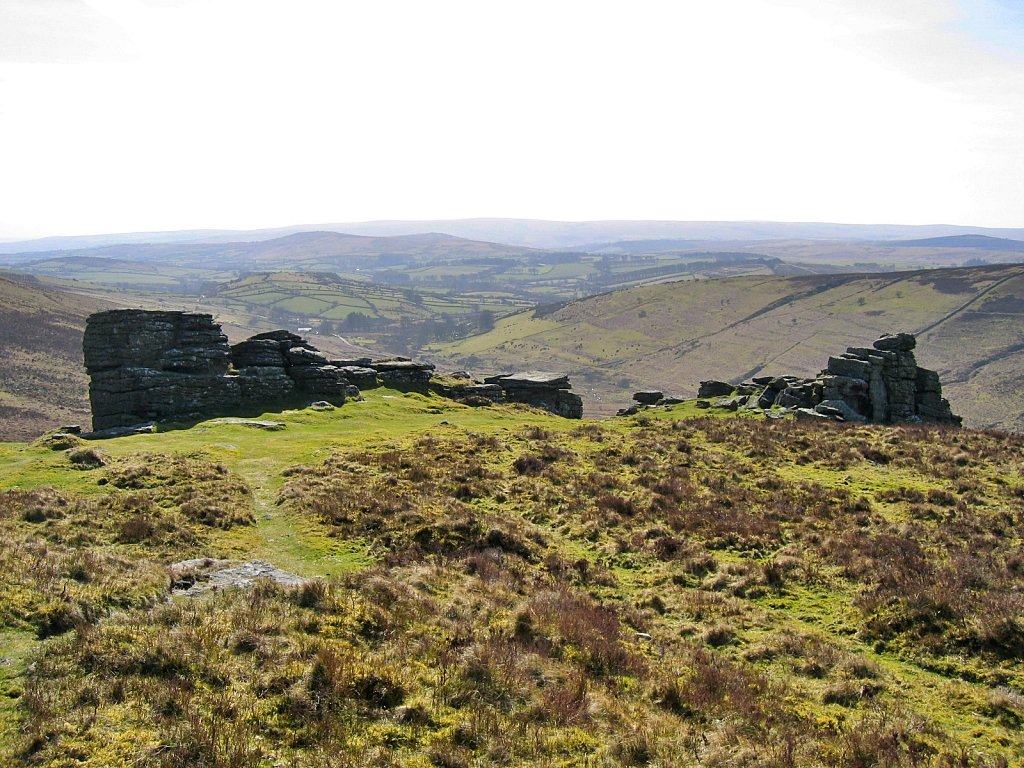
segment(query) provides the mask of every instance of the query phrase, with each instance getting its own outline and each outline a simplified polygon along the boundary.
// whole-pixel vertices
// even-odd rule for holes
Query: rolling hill
[[[1006,251],[1016,253],[1024,252],[1024,241],[1004,238],[997,238],[979,234],[966,234],[951,236],[898,241],[888,244],[899,247],[957,248],[975,248],[990,251]]]
[[[0,276],[0,360],[4,361],[0,369],[0,441],[32,439],[46,429],[69,423],[88,424],[90,419],[87,397],[87,379],[82,363],[81,339],[86,317],[93,312],[112,307],[106,302]]]
[[[528,254],[532,249],[471,240],[435,233],[380,237],[315,231],[297,233],[261,241],[241,241],[222,243],[129,243],[60,251],[30,251],[0,255],[0,263],[26,265],[65,258],[69,256],[128,260],[138,263],[159,263],[191,268],[226,270],[309,269],[314,270],[342,270],[370,265],[376,261],[412,263]]]
[[[492,332],[436,348],[437,357],[451,365],[483,372],[529,367],[564,369],[570,373],[590,415],[606,415],[627,404],[630,388],[655,387],[670,393],[692,395],[701,379],[740,380],[755,374],[814,374],[823,367],[829,355],[870,342],[882,332],[901,330],[918,333],[918,361],[940,372],[950,401],[968,424],[1024,431],[1024,266],[1017,264],[883,274],[742,278],[650,285],[596,296],[544,312],[526,312],[501,320]]]
[[[437,302],[438,294],[454,305],[464,301],[504,304],[509,297],[521,303],[541,304],[664,279],[705,278],[754,274],[816,274],[837,272],[843,268],[802,259],[800,264],[789,264],[777,257],[768,257],[738,243],[735,250],[703,249],[628,251],[614,248],[596,255],[572,251],[546,251],[468,240],[437,234],[382,237],[368,237],[326,232],[305,232],[265,241],[218,244],[126,244],[67,252],[0,255],[0,263],[7,261],[12,269],[51,281],[59,287],[201,296],[219,291],[218,285],[257,272],[307,272],[322,275],[330,273],[351,281],[392,285],[396,288],[422,293],[424,300]]]
[[[621,241],[667,239],[707,242],[719,241],[818,240],[882,241],[935,238],[974,234],[997,238],[1024,239],[1024,229],[975,227],[958,225],[879,225],[815,222],[728,221],[655,221],[651,220],[563,221],[505,218],[437,220],[390,220],[293,226],[253,230],[193,230],[50,237],[0,243],[0,254],[55,252],[131,244],[218,244],[263,241],[312,232],[346,233],[371,237],[391,237],[435,232],[472,240],[504,243],[539,249],[564,248],[578,249],[587,244]]]

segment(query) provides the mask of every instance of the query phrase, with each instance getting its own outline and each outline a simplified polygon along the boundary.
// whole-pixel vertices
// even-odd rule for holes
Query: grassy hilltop
[[[696,416],[691,403],[607,422],[567,421],[519,406],[466,407],[441,398],[376,390],[333,411],[267,415],[284,426],[274,432],[214,420],[185,429],[92,444],[65,437],[0,445],[0,763],[16,766],[678,766],[1010,766],[1024,761],[1024,560],[1024,439],[972,430],[826,425]],[[249,590],[169,599],[169,562],[201,557],[267,560],[313,581],[292,589],[261,582]]]
[[[1024,322],[1024,265],[1014,264],[867,275],[771,276],[668,283],[616,291],[567,304],[552,311],[526,311],[500,321],[492,332],[438,347],[437,354],[450,365],[480,370],[538,367],[570,371],[591,415],[606,415],[627,404],[632,389],[654,387],[691,397],[702,379],[715,378],[738,381],[755,374],[813,375],[826,365],[828,355],[869,344],[883,332],[904,331],[918,333],[918,363],[940,372],[947,397],[969,425],[1024,431]]]

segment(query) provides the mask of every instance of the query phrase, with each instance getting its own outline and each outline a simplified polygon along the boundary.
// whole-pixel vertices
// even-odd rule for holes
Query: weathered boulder
[[[368,357],[361,357],[359,358],[352,358],[336,359],[329,361],[334,365],[338,367],[346,367],[350,366],[361,367],[368,367],[371,365],[372,359]]]
[[[86,366],[90,373],[127,367],[186,373],[219,375],[227,372],[229,361],[227,338],[209,314],[169,311],[165,312],[127,309],[96,313],[88,318],[83,347],[86,357]]]
[[[472,405],[484,405],[505,400],[502,388],[497,384],[488,384],[476,382],[468,376],[464,377],[453,374],[447,374],[448,382],[441,380],[431,380],[430,390],[444,397]]]
[[[724,398],[714,401],[711,405],[712,408],[723,409],[731,411],[736,411],[741,406],[746,404],[747,400],[747,396],[737,396],[735,397]]]
[[[656,405],[662,400],[664,396],[663,392],[656,390],[642,390],[633,394],[633,400],[642,405]]]
[[[734,385],[722,381],[712,380],[708,380],[700,382],[700,384],[697,395],[698,398],[708,398],[728,396],[735,391]]]
[[[912,334],[902,332],[894,334],[885,334],[873,343],[873,347],[878,350],[898,352],[909,352],[916,348],[916,339]]]
[[[341,369],[327,364],[321,365],[310,365],[292,366],[287,369],[287,373],[299,391],[307,394],[328,396],[344,400],[346,388],[349,384]]]
[[[512,387],[523,389],[567,389],[571,388],[567,374],[538,371],[528,371],[509,374],[502,374],[485,378],[484,383],[499,383],[503,388]]]
[[[372,389],[381,386],[381,382],[379,378],[376,370],[367,366],[355,365],[341,365],[342,361],[332,360],[331,364],[338,368],[346,380],[357,387],[361,390]]]
[[[814,410],[818,413],[845,421],[858,422],[864,422],[868,419],[842,399],[832,399],[830,400],[824,400],[815,406]]]
[[[871,370],[871,361],[861,359],[851,356],[843,355],[836,357],[829,357],[828,362],[827,369],[831,375],[866,380],[869,378]]]
[[[815,390],[813,381],[789,384],[777,397],[774,404],[783,407],[792,408],[809,407],[813,407],[815,400]]]
[[[226,376],[230,361],[227,339],[210,315],[184,312],[151,312],[140,310],[113,310],[92,315],[88,319],[83,341],[85,364],[90,377],[90,396],[94,429],[98,430],[208,413],[216,410],[219,404],[238,397],[238,383]]]
[[[231,346],[231,359],[236,368],[259,367],[283,367],[284,363],[280,342],[270,339],[258,339],[252,338]]]
[[[809,408],[798,408],[793,412],[797,421],[834,421],[833,417],[816,411],[816,410]]]

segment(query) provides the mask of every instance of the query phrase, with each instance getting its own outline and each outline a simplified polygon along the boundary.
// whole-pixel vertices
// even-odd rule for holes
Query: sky
[[[561,220],[631,219],[815,221],[1024,227],[1024,11],[1019,0],[665,0],[360,0],[0,0],[0,238],[204,228],[242,229],[386,219],[521,217]]]

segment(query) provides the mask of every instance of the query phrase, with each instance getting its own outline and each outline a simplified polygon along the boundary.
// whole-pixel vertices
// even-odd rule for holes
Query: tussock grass
[[[573,424],[514,409],[468,409],[431,398],[391,398],[328,414],[289,415],[289,429],[268,439],[207,427],[106,446],[96,462],[36,449],[40,467],[12,463],[21,476],[43,476],[63,461],[68,487],[7,490],[0,510],[6,568],[22,580],[16,593],[77,608],[68,621],[46,623],[25,602],[0,616],[0,622],[36,635],[33,670],[16,679],[18,732],[6,751],[14,765],[213,766],[741,765],[756,766],[1008,766],[1024,760],[1021,625],[1024,440],[992,432],[672,418]],[[320,539],[364,545],[377,564],[291,589],[265,584],[196,601],[161,602],[162,563],[247,539],[281,520]],[[227,434],[235,448],[210,448]],[[38,562],[38,583],[26,581]]]

